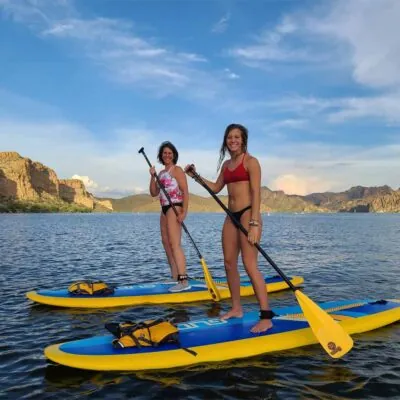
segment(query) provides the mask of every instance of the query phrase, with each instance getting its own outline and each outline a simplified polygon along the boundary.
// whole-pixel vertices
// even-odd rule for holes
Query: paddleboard
[[[56,363],[71,367],[90,370],[123,371],[154,370],[188,366],[196,364],[216,362],[242,358],[314,344],[318,342],[312,331],[299,306],[272,309],[278,316],[273,318],[273,328],[262,334],[251,334],[250,329],[258,319],[258,312],[247,313],[244,317],[223,321],[217,318],[200,319],[178,324],[180,346],[176,344],[164,344],[157,347],[136,347],[117,349],[112,346],[113,335],[102,336],[52,345],[45,349],[45,356]],[[327,312],[350,334],[357,334],[376,329],[400,320],[400,300],[345,300],[322,303],[318,305]]]
[[[168,289],[176,284],[176,282],[169,282],[161,283],[159,282],[138,284],[124,287],[117,287],[112,295],[103,296],[99,295],[74,295],[69,293],[67,289],[55,290],[46,290],[30,291],[26,295],[29,299],[35,302],[47,305],[74,308],[101,308],[125,306],[132,306],[148,304],[182,303],[211,300],[211,298],[204,280],[200,279],[190,280],[191,289],[176,293],[171,293]],[[265,282],[268,292],[275,292],[289,288],[286,282],[279,276],[265,277]],[[241,296],[248,296],[255,295],[250,281],[244,277],[241,277],[241,286],[240,290]],[[218,288],[222,299],[230,298],[230,293],[228,288],[226,279],[215,279]],[[298,286],[302,284],[304,280],[301,276],[289,277],[293,285]]]

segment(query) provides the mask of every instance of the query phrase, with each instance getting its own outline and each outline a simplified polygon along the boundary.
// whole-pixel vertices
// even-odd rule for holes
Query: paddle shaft
[[[217,202],[221,206],[231,219],[236,226],[242,231],[242,233],[248,236],[248,232],[239,221],[235,218],[233,214],[223,203],[209,187],[204,181],[199,174],[197,174],[192,168],[191,171],[193,174],[193,178],[203,186]],[[292,283],[289,279],[280,269],[264,250],[260,247],[258,243],[253,244],[258,250],[284,280],[288,284],[290,288],[294,291],[299,290]]]
[[[162,184],[159,178],[155,172],[153,175],[156,179],[159,186],[165,195],[171,206],[176,215],[177,216],[178,216],[178,212],[165,188]],[[182,222],[181,224],[183,229],[184,229],[197,253],[199,259],[203,259],[203,258],[199,250],[189,232],[185,224]],[[149,166],[152,167],[152,165],[149,160],[145,152],[143,146],[138,152],[142,154],[146,160]]]

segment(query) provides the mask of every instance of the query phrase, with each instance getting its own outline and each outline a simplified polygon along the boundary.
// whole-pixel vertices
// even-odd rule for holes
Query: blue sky
[[[397,189],[400,185],[400,38],[397,34],[400,17],[400,2],[396,0],[274,1],[74,0],[0,0],[0,151],[14,151],[53,168],[60,178],[82,177],[89,190],[99,196],[119,197],[148,190],[148,166],[137,151],[142,146],[155,163],[158,145],[165,140],[173,141],[180,153],[180,164],[195,163],[199,172],[210,179],[215,178],[219,150],[226,125],[232,122],[242,123],[249,128],[249,151],[258,158],[262,166],[262,184],[292,194],[345,190],[354,185],[374,186],[387,184]],[[206,194],[195,182],[189,182],[193,193]]]

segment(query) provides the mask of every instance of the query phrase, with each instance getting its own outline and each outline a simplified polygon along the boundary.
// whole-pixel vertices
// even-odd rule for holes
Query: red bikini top
[[[245,169],[243,161],[244,161],[245,154],[244,153],[241,163],[233,170],[232,171],[226,166],[224,170],[223,175],[224,183],[227,184],[242,181],[249,181],[250,179],[248,171]]]

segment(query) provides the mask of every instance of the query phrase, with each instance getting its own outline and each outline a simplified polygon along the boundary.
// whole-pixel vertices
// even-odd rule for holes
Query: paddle
[[[353,346],[353,340],[338,323],[334,321],[332,317],[292,284],[290,281],[263,249],[256,242],[255,246],[258,250],[271,265],[285,281],[294,292],[298,302],[314,334],[328,354],[334,358],[340,358],[349,351]],[[191,167],[190,171],[193,175],[193,178],[204,187],[223,209],[228,215],[236,226],[247,236],[248,232],[232,213],[222,202],[204,181],[198,173]]]
[[[221,301],[221,296],[217,287],[213,279],[206,263],[194,241],[189,232],[185,224],[182,221],[181,225],[188,236],[191,242],[195,249],[200,260],[202,266],[206,284],[209,292],[213,301]],[[159,186],[165,195],[169,202],[174,212],[178,217],[178,212],[165,188],[160,181],[156,173],[153,175],[156,179]],[[142,154],[146,160],[149,166],[152,167],[152,165],[149,160],[145,152],[143,146],[138,152]]]

